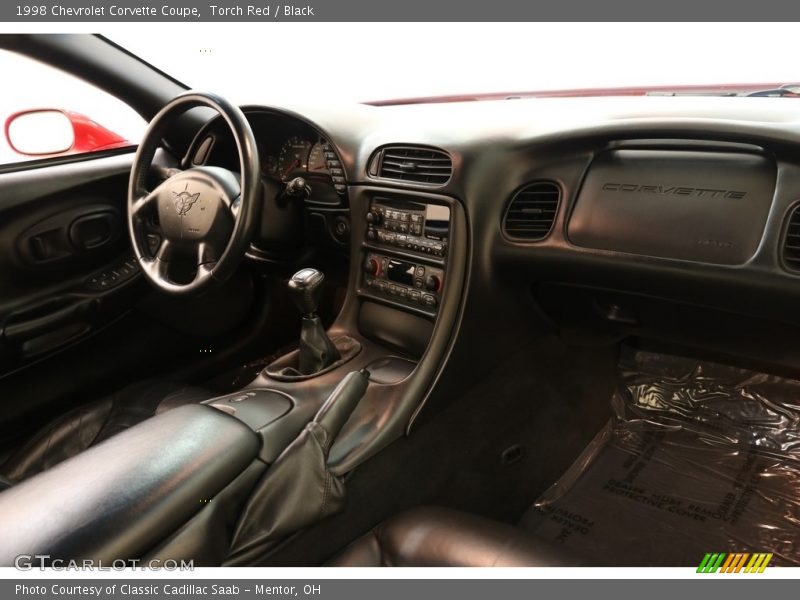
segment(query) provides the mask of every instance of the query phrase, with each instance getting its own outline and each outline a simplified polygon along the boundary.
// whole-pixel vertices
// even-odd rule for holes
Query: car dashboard
[[[798,366],[786,332],[800,332],[797,302],[800,298],[799,217],[793,214],[800,194],[800,162],[796,159],[800,134],[800,108],[790,100],[753,98],[607,97],[466,102],[396,106],[300,107],[246,106],[258,143],[265,181],[283,185],[294,177],[306,177],[313,190],[304,203],[305,236],[325,243],[351,260],[349,293],[357,304],[352,317],[366,334],[418,357],[425,352],[439,317],[448,315],[448,369],[456,373],[477,358],[497,355],[518,336],[520,323],[532,324],[535,331],[579,332],[606,340],[636,337],[741,355],[791,367]],[[213,162],[235,154],[217,139],[205,160]],[[210,124],[194,140],[195,157],[214,127]],[[436,228],[420,228],[433,211],[438,211]],[[253,244],[270,247],[269,239]]]

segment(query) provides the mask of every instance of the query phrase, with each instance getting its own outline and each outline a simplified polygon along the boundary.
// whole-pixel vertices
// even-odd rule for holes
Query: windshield
[[[659,23],[648,24],[424,23],[281,23],[266,27],[261,24],[196,24],[189,30],[170,25],[161,32],[156,24],[151,35],[116,33],[107,37],[191,87],[220,93],[239,103],[285,100],[336,102],[365,102],[424,97],[494,94],[502,96],[547,91],[621,88],[674,90],[685,93],[684,86],[713,86],[735,84],[721,92],[728,93],[742,85],[745,91],[800,82],[793,41],[796,33],[791,23],[762,27],[753,24]]]

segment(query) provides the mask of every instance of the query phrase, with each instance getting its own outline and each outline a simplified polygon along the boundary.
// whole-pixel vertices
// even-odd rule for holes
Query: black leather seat
[[[203,401],[216,395],[204,389],[182,385],[168,381],[151,379],[139,382],[101,399],[71,410],[47,425],[13,453],[0,468],[0,491],[4,490],[3,479],[7,480],[5,485],[19,482],[31,476],[44,471],[102,441],[141,422],[150,417],[175,407]]]
[[[589,566],[588,561],[567,551],[560,546],[534,538],[522,530],[509,525],[462,512],[443,508],[425,507],[410,510],[393,517],[377,526],[369,533],[354,542],[329,562],[327,566],[365,567],[372,566],[425,567],[460,566],[464,567],[489,566],[517,567],[524,566]]]

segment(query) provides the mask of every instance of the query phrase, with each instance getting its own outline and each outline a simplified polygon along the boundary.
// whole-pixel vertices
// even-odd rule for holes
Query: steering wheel
[[[259,161],[255,139],[248,121],[240,109],[222,98],[213,94],[190,91],[176,97],[160,110],[150,123],[133,161],[128,193],[128,225],[135,256],[146,278],[159,289],[173,295],[196,294],[201,293],[225,281],[235,272],[254,233],[259,212],[261,187]],[[239,154],[239,174],[219,167],[201,166],[178,171],[151,191],[147,189],[147,179],[156,151],[162,142],[165,133],[178,116],[194,107],[208,107],[218,111],[231,130]]]

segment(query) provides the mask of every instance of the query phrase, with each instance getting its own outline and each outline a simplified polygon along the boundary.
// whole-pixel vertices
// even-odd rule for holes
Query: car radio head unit
[[[446,253],[450,226],[450,208],[444,205],[405,201],[395,201],[384,198],[376,198],[372,202],[366,217],[368,225],[366,236],[367,240],[433,256],[444,257]]]

